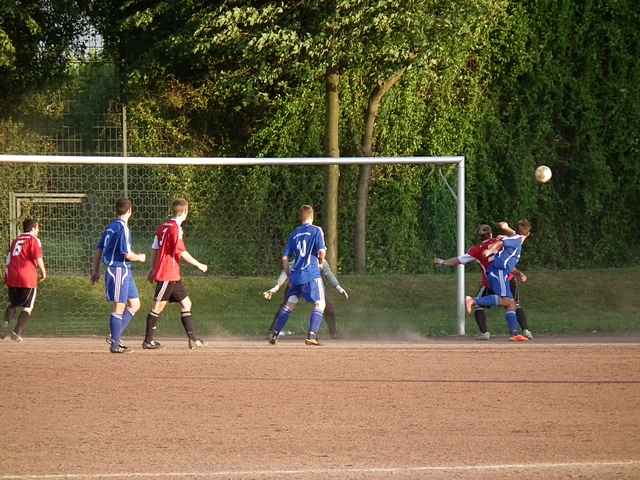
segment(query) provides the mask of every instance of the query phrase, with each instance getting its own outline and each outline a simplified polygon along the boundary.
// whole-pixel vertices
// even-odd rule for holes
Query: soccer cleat
[[[317,334],[313,332],[309,332],[307,338],[305,339],[305,343],[306,345],[319,346],[320,344],[319,339]]]
[[[204,347],[205,343],[202,339],[189,337],[188,343],[189,349],[193,350],[199,348]]]
[[[152,341],[143,341],[142,346],[143,349],[157,349],[161,348],[161,343],[155,340],[150,340]]]
[[[11,339],[19,343],[23,342],[23,338],[14,331],[12,329],[10,332]]]
[[[106,343],[110,345],[111,345],[111,341],[112,339],[111,334],[108,334],[105,338]],[[125,349],[125,350],[129,348],[129,347],[125,345],[121,340],[119,343],[119,346]]]
[[[272,331],[269,339],[269,343],[273,345],[274,345],[277,343],[279,335],[279,332],[275,331]]]
[[[521,335],[517,334],[519,335],[514,335],[510,337],[510,341],[515,342],[527,342],[528,340],[529,339],[525,336]]]
[[[488,332],[481,333],[476,336],[476,340],[482,341],[486,341],[490,340],[491,337],[490,332],[486,331]]]
[[[113,345],[110,349],[110,352],[113,353],[126,353],[129,351],[128,348],[118,345],[118,346],[113,347]]]
[[[471,315],[472,313],[473,308],[475,304],[475,300],[471,297],[470,296],[466,296],[465,299],[465,308],[468,315]]]
[[[534,338],[530,330],[526,329],[524,329],[522,333],[522,335],[526,337],[530,340],[532,340]]]

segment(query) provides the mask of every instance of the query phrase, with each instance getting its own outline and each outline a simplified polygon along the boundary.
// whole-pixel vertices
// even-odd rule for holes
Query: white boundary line
[[[202,472],[135,472],[88,474],[52,474],[30,475],[0,475],[0,480],[44,480],[67,479],[97,479],[104,478],[117,479],[140,478],[221,477],[239,477],[303,475],[333,475],[361,473],[366,474],[394,474],[426,472],[465,472],[503,470],[524,470],[547,469],[622,467],[640,467],[640,460],[631,460],[627,461],[601,462],[534,463],[530,464],[463,465],[457,466],[432,466],[398,467],[345,468],[273,470],[226,471]]]

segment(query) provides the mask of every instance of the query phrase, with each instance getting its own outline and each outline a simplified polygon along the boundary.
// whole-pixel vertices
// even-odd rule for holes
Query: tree
[[[32,89],[42,87],[48,82],[64,76],[69,58],[74,55],[74,47],[79,47],[81,36],[87,26],[86,19],[81,13],[79,2],[72,0],[46,1],[27,0],[19,2],[3,2],[0,6],[0,91],[4,92],[0,98],[0,110],[4,115],[8,114],[21,96]]]

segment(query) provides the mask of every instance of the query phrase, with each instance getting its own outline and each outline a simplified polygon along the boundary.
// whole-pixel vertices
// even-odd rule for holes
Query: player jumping
[[[272,296],[279,291],[282,286],[286,284],[285,295],[282,303],[276,313],[269,329],[269,332],[272,332],[280,310],[286,304],[289,285],[288,284],[289,275],[285,271],[281,271],[280,275],[275,286],[263,293],[265,300],[271,300]],[[335,288],[339,294],[343,295],[348,300],[349,296],[345,289],[341,286],[337,278],[333,273],[327,261],[323,262],[320,267],[320,271],[323,281]],[[335,316],[335,310],[334,305],[325,299],[325,306],[324,315],[329,331],[331,338],[337,338],[337,326]]]
[[[207,265],[201,263],[189,254],[183,241],[183,232],[181,226],[188,214],[188,202],[184,199],[176,199],[172,205],[173,217],[159,226],[156,233],[152,247],[154,257],[152,263],[152,269],[148,275],[148,280],[156,283],[153,307],[147,317],[145,338],[142,345],[144,349],[156,349],[160,347],[160,342],[154,340],[154,333],[160,316],[168,302],[179,303],[181,311],[181,320],[188,339],[188,345],[191,350],[204,346],[203,339],[195,338],[191,310],[192,304],[185,287],[181,279],[180,260],[183,259],[203,272],[207,271]]]
[[[313,225],[314,215],[313,208],[309,205],[303,205],[299,211],[299,218],[301,223],[289,236],[282,258],[282,270],[290,273],[286,304],[280,307],[270,339],[271,345],[276,343],[280,332],[285,325],[290,314],[295,308],[301,297],[314,305],[309,322],[309,328],[305,344],[310,345],[319,345],[318,333],[323,319],[323,314],[326,305],[324,287],[320,273],[320,267],[324,261],[326,253],[326,246],[324,240],[324,233],[320,227]],[[289,258],[295,258],[293,265],[289,269]]]
[[[132,201],[127,198],[122,198],[116,201],[116,213],[118,217],[106,227],[98,243],[94,259],[91,280],[94,285],[100,278],[100,263],[106,264],[105,279],[105,294],[107,301],[113,304],[109,322],[111,338],[110,352],[115,353],[124,353],[129,349],[120,342],[123,334],[133,317],[140,307],[140,303],[138,291],[133,275],[131,262],[145,262],[146,258],[145,254],[137,254],[133,252],[131,245],[131,237],[128,225],[128,221],[132,214]]]
[[[489,225],[483,224],[478,226],[477,234],[481,241],[481,243],[471,246],[465,255],[445,259],[435,258],[434,263],[439,266],[449,266],[454,267],[460,264],[467,264],[475,261],[479,264],[481,271],[481,286],[475,298],[492,294],[487,277],[487,270],[491,260],[483,254],[493,245],[498,241],[493,235],[492,229]],[[529,329],[524,309],[521,307],[519,299],[519,282],[526,283],[527,279],[526,275],[515,268],[509,278],[510,285],[516,304],[516,316],[523,335],[532,340],[533,336]],[[487,326],[487,320],[485,308],[476,304],[474,307],[474,317],[480,331],[477,339],[482,340],[489,340],[491,336]]]
[[[501,222],[497,225],[509,235],[498,237],[498,241],[485,251],[483,255],[488,258],[494,257],[486,271],[490,289],[494,294],[482,296],[476,299],[467,296],[465,301],[467,313],[470,314],[475,305],[486,307],[500,305],[504,307],[506,311],[505,316],[511,336],[511,341],[523,342],[529,339],[525,336],[519,334],[516,313],[516,304],[509,284],[508,277],[514,270],[519,261],[523,244],[531,232],[531,226],[527,219],[518,221],[518,234],[505,222]]]
[[[39,224],[35,220],[28,218],[23,221],[23,233],[17,236],[10,245],[10,249],[6,258],[5,282],[8,288],[9,302],[5,312],[4,325],[4,330],[0,335],[0,339],[4,339],[9,334],[14,341],[22,342],[25,329],[34,307],[37,292],[38,278],[37,267],[41,273],[40,281],[44,281],[47,275],[44,263],[41,243],[38,238],[39,230]],[[16,323],[15,327],[11,329],[11,323],[15,320],[18,307],[22,309]]]

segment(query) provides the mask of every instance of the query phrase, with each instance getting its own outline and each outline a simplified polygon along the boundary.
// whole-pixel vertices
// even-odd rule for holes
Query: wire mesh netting
[[[109,312],[100,287],[91,287],[88,280],[96,244],[105,226],[113,220],[115,202],[126,191],[134,203],[134,213],[130,221],[134,251],[150,254],[155,229],[169,217],[171,201],[185,196],[190,202],[190,214],[184,226],[186,246],[192,255],[210,267],[206,277],[189,266],[182,266],[194,296],[207,306],[203,326],[211,332],[263,333],[269,322],[264,312],[256,319],[255,308],[261,292],[272,285],[287,236],[297,223],[297,208],[306,202],[316,206],[318,224],[322,224],[323,172],[320,166],[251,166],[245,167],[177,165],[125,165],[101,164],[1,163],[0,168],[0,200],[5,206],[0,241],[5,246],[20,232],[22,219],[30,217],[40,221],[45,260],[51,277],[40,289],[36,313],[44,319],[34,323],[36,331],[59,334],[95,334],[107,328],[103,318]],[[369,257],[371,270],[391,275],[432,271],[431,259],[437,248],[453,253],[455,242],[455,201],[451,196],[435,203],[425,203],[428,195],[422,188],[427,180],[440,178],[434,166],[388,165],[377,168],[374,174],[376,194],[370,210]],[[339,228],[343,230],[338,276],[353,269],[351,202],[344,195]],[[144,281],[149,268],[148,263],[134,267],[143,300],[152,298],[153,286]],[[379,310],[372,305],[359,308],[360,315],[383,319],[389,316],[389,305]],[[357,181],[357,167],[343,166],[342,185]],[[401,191],[393,180],[395,171],[410,179],[414,171],[415,186],[405,182]],[[425,242],[430,223],[437,224],[438,235]],[[292,330],[303,331],[304,317],[292,322]],[[179,322],[169,322],[167,332],[179,333]],[[244,303],[230,307],[224,301],[232,296]],[[406,201],[406,189],[415,188],[411,203]],[[452,308],[453,295],[442,303]],[[251,292],[246,292],[247,284],[256,286]],[[447,218],[446,222],[435,221],[438,217]]]

